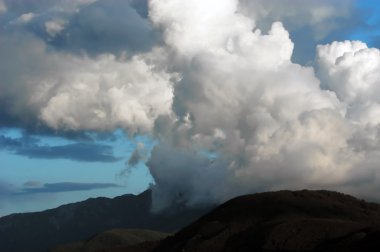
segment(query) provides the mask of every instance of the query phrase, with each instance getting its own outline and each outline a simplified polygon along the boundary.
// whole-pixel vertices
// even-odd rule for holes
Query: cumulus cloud
[[[144,5],[133,1],[115,0],[111,1],[93,0],[69,1],[65,0],[53,1],[35,1],[17,0],[3,2],[9,12],[0,21],[1,36],[0,41],[0,49],[3,59],[0,63],[0,73],[2,77],[0,84],[0,104],[1,126],[33,127],[41,121],[55,129],[72,129],[109,130],[117,127],[126,128],[131,127],[130,133],[149,130],[153,124],[153,120],[159,115],[169,113],[172,93],[171,88],[173,74],[167,74],[163,68],[159,69],[150,63],[147,55],[141,55],[137,52],[150,51],[156,42],[156,33],[146,18],[138,14],[137,10],[143,11]],[[76,107],[81,107],[82,112],[87,113],[88,106],[92,107],[94,115],[106,123],[102,125],[83,117],[83,122],[87,121],[88,125],[84,127],[75,118],[84,115]],[[62,114],[57,114],[57,105],[66,107]],[[89,96],[87,102],[82,99],[82,95]]]
[[[323,87],[336,93],[342,104],[345,108],[345,117],[352,125],[355,130],[353,135],[347,140],[356,153],[356,155],[361,156],[365,164],[361,165],[360,171],[372,174],[372,183],[378,183],[376,169],[373,164],[378,162],[379,148],[379,131],[380,99],[378,95],[379,91],[380,77],[378,70],[380,67],[380,51],[376,48],[368,48],[366,44],[358,41],[344,41],[318,46],[319,75],[323,81]]]
[[[150,18],[163,31],[165,43],[175,52],[173,69],[181,73],[183,78],[175,86],[173,107],[178,121],[162,118],[156,122],[157,135],[161,137],[161,144],[155,147],[147,164],[156,183],[154,194],[159,202],[172,202],[182,198],[190,204],[202,203],[207,200],[222,200],[238,194],[261,190],[308,188],[324,188],[360,191],[359,187],[374,191],[379,181],[374,177],[370,187],[366,183],[368,177],[376,173],[371,165],[365,165],[364,169],[356,170],[370,159],[374,162],[375,154],[358,150],[357,142],[363,143],[363,131],[347,113],[347,106],[338,89],[344,89],[345,85],[363,86],[362,78],[372,83],[379,83],[373,69],[378,69],[376,48],[361,53],[364,59],[373,54],[371,62],[363,65],[358,54],[355,64],[321,56],[320,64],[342,63],[342,72],[336,72],[332,66],[325,66],[329,73],[324,75],[323,83],[317,78],[312,68],[292,63],[293,44],[287,31],[281,23],[273,23],[267,34],[263,33],[254,25],[258,22],[238,12],[238,2],[232,0],[218,1],[216,12],[207,12],[209,6],[202,1],[193,1],[183,5],[181,1],[150,1]],[[331,17],[333,10],[315,16],[310,22],[322,22]],[[352,73],[353,81],[351,85],[346,79],[355,66],[363,68]],[[329,51],[326,55],[340,57],[341,48],[334,52]],[[369,115],[373,117],[375,109],[371,108]],[[349,88],[357,97],[357,90]],[[318,51],[322,55],[324,50],[321,46]],[[360,108],[359,104],[355,104],[354,109]],[[331,88],[320,88],[327,85]]]
[[[132,133],[149,131],[153,126],[154,120],[160,115],[170,114],[170,110],[172,98],[172,80],[175,76],[153,66],[148,61],[143,55],[135,55],[131,59],[117,58],[111,54],[107,54],[94,58],[83,56],[77,56],[56,52],[49,52],[46,44],[34,37],[30,36],[0,38],[0,52],[9,61],[0,61],[0,73],[2,77],[0,84],[1,89],[0,98],[7,106],[0,108],[8,110],[4,114],[24,120],[34,121],[40,119],[52,128],[63,128],[75,130],[81,129],[96,130],[108,130],[116,128],[123,128]]]
[[[315,56],[315,46],[322,41],[334,39],[339,39],[349,34],[347,27],[351,27],[358,22],[362,14],[355,9],[357,0],[310,0],[306,1],[302,0],[269,0],[265,1],[259,0],[239,0],[239,11],[245,15],[254,19],[258,27],[264,30],[268,30],[273,22],[279,21],[283,23],[287,30],[290,31],[292,39],[295,44],[295,50],[292,58],[297,62],[304,64],[311,64]]]
[[[225,33],[230,33],[232,38],[245,30],[254,28],[251,20],[240,15],[235,15],[237,8],[236,1],[223,1],[222,5],[217,0],[206,1],[206,2],[198,0],[192,2],[188,1],[184,1],[149,1],[151,10],[149,14],[152,21],[163,30],[166,43],[176,49],[181,53],[190,56],[197,52],[208,48],[213,49],[218,46],[227,46],[228,42],[226,40]],[[214,28],[212,34],[208,33],[210,27]],[[176,6],[177,11],[173,11],[173,6]],[[208,9],[213,11],[204,11]]]
[[[318,57],[321,69],[326,78],[325,79],[325,85],[336,93],[340,100],[350,105],[357,105],[370,102],[379,102],[378,91],[378,85],[380,82],[380,74],[378,70],[380,67],[380,53],[379,49],[373,48],[368,48],[365,43],[358,41],[345,41],[343,42],[334,42],[330,44],[318,47]]]
[[[45,24],[46,32],[52,37],[53,37],[57,36],[60,32],[64,30],[66,22],[65,20],[59,19],[53,19],[55,20],[50,20],[45,22]]]
[[[342,21],[349,18],[352,11],[353,4],[356,3],[352,0],[311,0],[307,1],[299,0],[269,0],[265,1],[257,0],[240,0],[240,11],[246,15],[251,17],[256,20],[258,25],[262,27],[267,27],[275,21],[281,21],[285,23],[288,29],[292,30],[299,29],[303,27],[308,27],[313,30],[315,38],[321,39],[331,32],[339,27]]]
[[[14,23],[18,24],[16,23],[23,24],[28,23],[35,18],[35,14],[31,12],[27,12],[29,13],[25,13],[19,16],[13,23]]]
[[[86,59],[79,63],[81,71],[68,73],[59,86],[55,96],[51,97],[41,111],[41,118],[49,125],[55,128],[64,127],[71,129],[106,130],[121,127],[133,133],[149,131],[152,127],[155,119],[160,115],[169,114],[172,96],[171,75],[162,71],[156,72],[143,58],[135,57],[128,62],[119,61],[111,55],[106,55],[96,60]]]
[[[320,74],[326,88],[334,91],[346,108],[346,118],[363,127],[367,127],[367,131],[370,129],[377,131],[376,127],[380,122],[380,99],[379,95],[380,87],[380,75],[379,71],[380,67],[380,50],[375,48],[368,48],[366,44],[358,41],[346,41],[342,42],[336,42],[318,47],[318,57],[320,68]]]

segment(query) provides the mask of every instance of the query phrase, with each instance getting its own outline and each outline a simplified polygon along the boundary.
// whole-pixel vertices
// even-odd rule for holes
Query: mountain
[[[126,195],[113,199],[99,198],[77,203],[38,213],[12,215],[0,219],[0,250],[8,252],[17,251],[44,251],[61,243],[69,243],[55,248],[54,252],[139,252],[204,251],[208,252],[227,251],[281,251],[285,252],[306,251],[324,252],[343,251],[351,252],[364,251],[378,251],[380,247],[380,204],[369,203],[341,193],[326,191],[303,191],[286,191],[270,192],[241,196],[228,201],[211,211],[207,208],[199,209],[182,209],[156,215],[149,212],[151,204],[151,192],[147,191],[139,195]],[[197,220],[174,234],[162,240],[167,234],[142,229],[149,229],[173,232],[196,219]],[[70,243],[76,241],[82,242]]]
[[[172,236],[164,240],[154,249],[149,251],[159,252],[184,251],[190,252],[215,251],[311,251],[379,251],[380,245],[380,205],[359,200],[351,196],[329,191],[304,191],[289,191],[269,192],[243,196],[230,200]]]
[[[107,230],[118,228],[141,229],[148,229],[166,232],[174,232],[190,223],[203,214],[210,210],[210,207],[189,209],[171,209],[170,213],[154,214],[150,212],[152,201],[151,191],[147,190],[139,195],[124,195],[112,199],[100,197],[102,198],[89,199],[85,201],[61,206],[57,208],[41,212],[33,213],[14,214],[0,218],[0,251],[13,252],[45,252],[59,244],[74,242],[88,239],[93,236]]]

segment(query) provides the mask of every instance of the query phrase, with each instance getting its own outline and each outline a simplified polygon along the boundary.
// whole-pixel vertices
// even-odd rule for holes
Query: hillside
[[[380,246],[380,204],[368,203],[350,196],[339,193],[327,191],[305,191],[284,191],[263,193],[243,196],[231,200],[220,206],[194,223],[183,229],[175,235],[164,240],[153,251],[157,252],[184,251],[190,252],[195,251],[199,252],[206,251],[289,251],[377,251]]]
[[[105,250],[116,250],[122,248],[140,245],[144,243],[146,247],[149,246],[153,247],[156,246],[158,241],[165,238],[170,234],[154,231],[149,230],[133,229],[113,229],[101,233],[92,237],[85,241],[81,241],[73,243],[68,244],[60,245],[50,251],[53,252],[79,252],[83,251],[88,252],[101,252]]]

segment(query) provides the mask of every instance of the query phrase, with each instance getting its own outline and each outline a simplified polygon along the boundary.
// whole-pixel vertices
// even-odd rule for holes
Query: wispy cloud
[[[20,138],[10,138],[0,134],[0,149],[4,149],[13,153],[31,158],[50,159],[66,159],[85,162],[116,162],[120,160],[120,158],[114,156],[112,147],[108,145],[104,145],[95,143],[74,143],[58,146],[40,145],[37,139],[28,137]]]
[[[14,193],[19,195],[21,194],[25,194],[48,193],[70,192],[75,191],[85,191],[97,189],[116,188],[122,186],[112,183],[85,183],[65,182],[62,182],[58,183],[47,183],[40,186],[41,185],[33,186],[29,186],[31,185],[24,187],[20,192]]]

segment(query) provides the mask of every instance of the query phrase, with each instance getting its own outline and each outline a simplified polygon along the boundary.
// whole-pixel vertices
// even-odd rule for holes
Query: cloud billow
[[[266,34],[255,28],[255,20],[236,11],[238,1],[218,1],[217,6],[213,12],[204,12],[208,5],[201,1],[183,2],[174,0],[165,2],[150,1],[150,15],[153,23],[163,30],[165,43],[176,52],[174,69],[182,73],[182,78],[175,87],[173,108],[183,123],[174,122],[171,129],[161,138],[162,144],[155,147],[148,165],[156,182],[156,195],[163,202],[172,202],[181,191],[190,204],[202,203],[206,200],[199,195],[209,195],[208,200],[225,199],[243,193],[265,190],[311,188],[327,188],[359,194],[373,194],[379,183],[375,176],[369,184],[367,178],[377,173],[373,165],[378,149],[359,151],[361,145],[366,142],[365,132],[377,130],[378,121],[368,124],[378,110],[376,103],[371,107],[371,112],[364,114],[363,123],[357,124],[349,111],[361,108],[362,103],[347,104],[336,85],[342,87],[347,83],[349,93],[355,93],[354,85],[359,87],[363,84],[375,86],[380,80],[377,74],[371,70],[378,68],[373,63],[380,59],[377,49],[367,49],[363,45],[359,54],[349,50],[342,59],[330,61],[343,63],[337,67],[327,64],[327,69],[316,76],[313,68],[292,63],[293,44],[287,31],[281,23],[274,23]],[[192,158],[196,160],[193,166],[183,165],[179,162],[164,162],[169,158],[176,159],[178,149],[192,153]],[[319,47],[320,70],[326,67],[323,51],[328,45]],[[204,151],[217,152],[218,159],[205,161]],[[344,54],[345,45],[336,48],[338,53]],[[351,77],[356,77],[362,72],[362,78],[349,81]],[[204,182],[199,182],[203,176],[208,176]],[[364,96],[365,101],[370,101],[370,96]],[[371,63],[363,64],[370,57]],[[174,11],[178,9],[188,10],[184,12]],[[177,184],[185,178],[186,183]],[[219,182],[210,182],[217,177]],[[375,138],[368,145],[374,145]],[[188,171],[181,172],[175,169]]]

